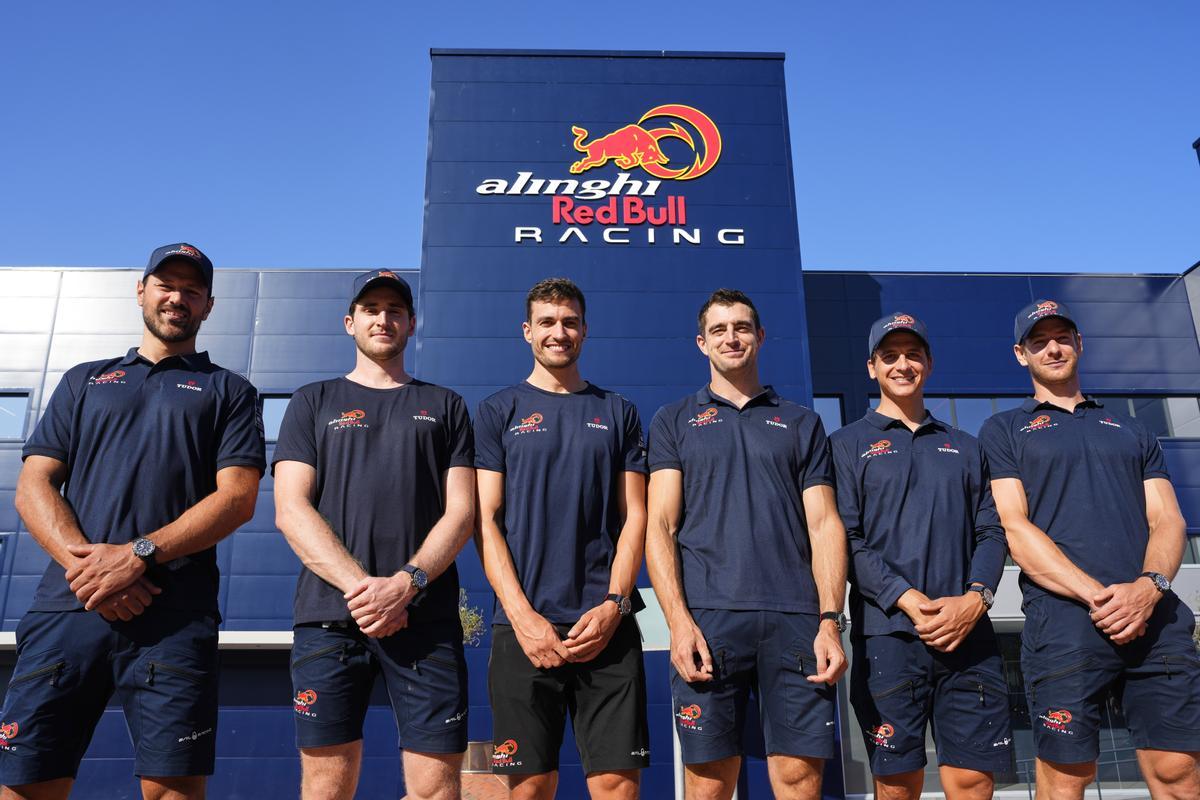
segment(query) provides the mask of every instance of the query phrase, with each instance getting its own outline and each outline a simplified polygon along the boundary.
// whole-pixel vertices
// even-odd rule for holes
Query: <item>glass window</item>
[[[843,426],[843,416],[840,396],[813,397],[813,409],[821,417],[826,434],[831,433]]]
[[[29,407],[29,392],[5,392],[0,394],[0,440],[23,440]]]
[[[1170,424],[1171,435],[1175,437],[1200,437],[1200,404],[1195,397],[1169,397],[1165,399],[1167,416]]]
[[[263,397],[263,417],[265,437],[268,443],[277,441],[279,432],[285,411],[290,399],[290,395],[268,395]]]
[[[1016,408],[1022,404],[1026,398],[1024,397],[997,397],[993,399],[995,403],[995,411],[999,412]]]
[[[1158,397],[1131,397],[1134,417],[1158,437],[1168,437],[1172,435],[1168,421],[1166,404],[1164,398]]]
[[[954,419],[953,402],[951,398],[945,397],[925,397],[926,410],[937,419],[954,426]]]
[[[993,414],[993,398],[977,397],[961,397],[954,399],[955,426],[973,435],[977,436],[984,421]]]

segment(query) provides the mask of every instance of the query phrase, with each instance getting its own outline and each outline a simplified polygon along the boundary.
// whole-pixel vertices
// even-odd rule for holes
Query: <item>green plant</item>
[[[461,625],[463,632],[463,641],[466,646],[478,646],[484,629],[484,620],[481,608],[469,605],[467,592],[460,587],[458,608]]]

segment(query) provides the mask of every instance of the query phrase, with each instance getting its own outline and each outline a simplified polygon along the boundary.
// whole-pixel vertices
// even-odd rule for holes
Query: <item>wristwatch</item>
[[[611,593],[605,596],[606,601],[613,601],[617,606],[620,617],[627,617],[632,611],[632,604],[631,597],[613,593]]]
[[[993,607],[994,601],[994,594],[991,589],[981,584],[974,584],[968,587],[968,592],[978,592],[981,596],[985,609],[989,610]]]
[[[1152,581],[1155,587],[1159,592],[1164,594],[1172,589],[1170,580],[1160,573],[1148,571],[1140,574],[1139,577],[1147,577]]]
[[[144,562],[147,568],[155,565],[155,560],[157,549],[156,543],[147,538],[140,537],[132,540],[131,544],[134,555]]]
[[[845,616],[842,612],[828,611],[820,614],[820,621],[830,620],[834,621],[839,633],[843,633],[847,628],[847,621]]]
[[[412,564],[407,564],[400,570],[409,574],[414,588],[419,591],[425,589],[428,583],[428,576],[426,572]]]

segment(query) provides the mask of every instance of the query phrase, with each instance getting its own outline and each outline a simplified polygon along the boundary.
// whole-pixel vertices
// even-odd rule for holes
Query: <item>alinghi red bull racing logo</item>
[[[639,166],[648,173],[658,178],[673,180],[691,180],[710,171],[720,157],[722,146],[721,136],[715,124],[706,114],[690,106],[679,104],[664,104],[650,109],[634,124],[626,125],[608,134],[593,138],[591,142],[584,144],[589,130],[579,126],[572,126],[571,131],[575,136],[574,147],[585,156],[572,164],[569,171],[574,175],[613,161],[620,169],[629,170]],[[661,140],[669,138],[677,139],[686,143],[694,152],[694,162],[677,169],[666,167],[670,160],[660,145]],[[698,138],[676,122],[670,122],[669,127],[652,128],[644,126],[647,120],[672,118],[689,123],[697,132]]]

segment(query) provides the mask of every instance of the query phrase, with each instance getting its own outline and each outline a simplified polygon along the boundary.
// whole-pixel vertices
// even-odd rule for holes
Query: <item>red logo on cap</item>
[[[380,270],[376,277],[383,278],[391,278],[396,279],[397,277],[395,273],[389,270]]]
[[[1050,300],[1039,302],[1035,310],[1028,315],[1027,319],[1039,318],[1054,314],[1058,310],[1059,306],[1057,302]]]

